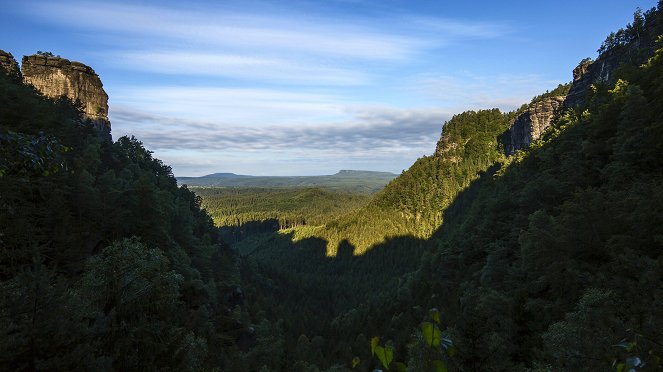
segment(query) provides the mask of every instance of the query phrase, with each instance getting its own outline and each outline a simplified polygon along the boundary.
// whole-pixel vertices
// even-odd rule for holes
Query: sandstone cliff
[[[614,70],[618,67],[621,62],[620,58],[613,53],[604,53],[595,61],[588,59],[583,60],[573,71],[573,83],[564,103],[564,107],[573,108],[582,105],[588,91],[592,85],[600,83],[610,83]]]
[[[73,101],[81,103],[84,114],[93,121],[93,123],[101,129],[110,130],[110,123],[107,116],[108,110],[108,96],[104,90],[102,82],[93,69],[81,63],[62,58],[42,55],[23,56],[21,65],[24,82],[33,86],[47,97],[56,98],[64,95]]]
[[[0,49],[0,69],[4,70],[3,72],[9,75],[16,80],[20,80],[21,76],[18,64],[11,53],[6,52]]]
[[[529,146],[535,140],[541,137],[544,132],[560,114],[563,108],[563,104],[565,100],[565,96],[554,96],[545,98],[537,102],[532,103],[519,115],[510,123],[510,127],[502,136],[502,141],[506,155],[512,155],[518,150]]]

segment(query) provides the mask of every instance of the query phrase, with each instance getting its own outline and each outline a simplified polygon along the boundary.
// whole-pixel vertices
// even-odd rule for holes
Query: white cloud
[[[119,91],[110,92],[111,102],[109,111],[111,117],[123,110],[140,111],[163,117],[177,117],[200,122],[231,123],[238,125],[296,125],[341,118],[347,116],[343,108],[346,104],[338,97],[327,94],[260,88],[234,88],[170,86],[140,87],[124,87]]]
[[[341,156],[373,156],[378,153],[391,155],[415,151],[420,155],[432,152],[441,130],[442,123],[451,116],[446,113],[435,109],[401,110],[386,109],[380,110],[372,109],[356,113],[351,119],[344,121],[295,126],[271,125],[242,126],[169,117],[162,117],[125,108],[115,110],[111,116],[114,137],[127,134],[135,135],[147,144],[149,148],[160,150],[177,150],[196,149],[200,151],[240,151],[246,153],[267,150],[275,152],[297,153],[310,159],[310,153],[322,154],[326,157]]]
[[[294,61],[270,56],[233,54],[175,50],[155,50],[151,51],[116,51],[105,53],[106,58],[115,66],[133,70],[176,75],[195,75],[250,80],[263,83],[270,82],[324,86],[329,85],[354,85],[366,83],[369,79],[364,72],[342,67],[326,66],[316,61]]]
[[[347,25],[342,22],[316,19],[296,14],[279,14],[271,16],[237,13],[220,9],[207,13],[157,7],[120,4],[70,2],[66,3],[34,2],[26,10],[49,21],[70,24],[75,19],[74,25],[89,30],[101,30],[127,36],[133,39],[158,37],[159,44],[192,45],[211,47],[231,47],[237,49],[289,52],[375,60],[389,60],[406,58],[416,52],[427,43],[415,38],[356,25]]]

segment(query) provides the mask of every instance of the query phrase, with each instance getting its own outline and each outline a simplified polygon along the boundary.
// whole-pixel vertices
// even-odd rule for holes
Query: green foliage
[[[363,194],[345,193],[337,192],[319,188],[244,188],[196,187],[191,190],[202,198],[201,206],[211,215],[216,225],[221,227],[222,236],[226,242],[233,243],[242,240],[251,235],[306,225],[313,226],[319,226],[349,211],[360,208],[368,202],[369,197]]]
[[[374,354],[386,369],[389,370],[389,366],[390,366],[393,359],[393,348],[387,345],[383,346],[377,344],[374,349]]]
[[[440,346],[441,342],[441,332],[437,325],[429,322],[423,322],[421,325],[421,329],[424,339],[429,347],[436,348]]]
[[[197,370],[223,365],[226,351],[232,350],[234,341],[244,330],[240,314],[233,316],[226,301],[238,278],[234,254],[221,244],[211,219],[200,207],[200,199],[184,187],[178,187],[170,168],[152,156],[136,138],[123,137],[114,142],[82,118],[80,111],[66,99],[50,100],[29,87],[0,73],[0,285],[3,295],[0,299],[0,365],[13,370],[59,370],[162,369]]]
[[[535,96],[531,101],[531,104],[544,100],[545,98],[561,96],[566,96],[570,89],[573,83],[570,82],[565,84],[559,84],[556,88],[551,91],[547,91],[540,95]]]

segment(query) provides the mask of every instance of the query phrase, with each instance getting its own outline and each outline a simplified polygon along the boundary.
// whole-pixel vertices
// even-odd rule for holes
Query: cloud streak
[[[439,134],[443,122],[449,118],[448,114],[439,110],[430,109],[408,110],[369,110],[357,113],[353,120],[331,124],[300,126],[231,126],[210,122],[203,122],[156,116],[128,109],[117,108],[110,120],[125,129],[127,133],[113,133],[135,135],[152,148],[157,149],[179,150],[194,149],[209,151],[217,150],[250,152],[262,150],[310,153],[323,153],[328,156],[336,154],[357,156],[366,155],[377,152],[384,153],[408,152],[414,149],[422,154],[433,148]]]
[[[539,75],[532,74],[528,75],[499,75],[483,76],[467,73],[457,75],[427,74],[416,76],[410,81],[410,88],[436,101],[439,105],[459,112],[470,109],[484,109],[497,107],[504,111],[510,111],[529,101],[533,96],[554,88],[562,82],[557,80],[547,79]]]

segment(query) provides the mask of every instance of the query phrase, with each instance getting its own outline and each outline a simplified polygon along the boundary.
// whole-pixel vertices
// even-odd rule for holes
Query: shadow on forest
[[[273,218],[259,221],[249,221],[237,226],[223,226],[219,228],[221,238],[227,243],[232,245],[252,235],[278,231],[281,227],[278,220]]]
[[[381,273],[388,273],[393,277],[417,270],[423,252],[434,248],[437,242],[444,234],[444,224],[438,227],[429,239],[424,239],[408,235],[387,238],[382,242],[374,245],[360,255],[356,255],[356,247],[345,238],[338,244],[336,255],[332,256],[328,255],[328,241],[319,237],[309,237],[295,240],[294,232],[279,232],[278,220],[273,219],[262,221],[251,221],[234,228],[221,228],[222,233],[233,230],[240,239],[231,242],[237,242],[255,234],[273,233],[255,242],[258,246],[246,254],[291,272],[300,273],[313,273],[321,270],[336,274],[346,271],[356,271],[371,280],[382,277]],[[455,219],[462,219],[482,185],[500,169],[500,165],[496,164],[480,174],[478,178],[456,196],[444,213],[444,220]]]

